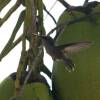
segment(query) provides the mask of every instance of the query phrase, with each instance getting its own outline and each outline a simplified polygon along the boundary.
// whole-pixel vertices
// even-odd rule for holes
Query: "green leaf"
[[[12,0],[0,0],[0,13],[1,11],[1,10]]]

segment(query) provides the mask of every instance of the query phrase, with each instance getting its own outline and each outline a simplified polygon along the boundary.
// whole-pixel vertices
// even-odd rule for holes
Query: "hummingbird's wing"
[[[58,48],[64,53],[70,53],[68,54],[73,53],[79,52],[82,48],[83,49],[90,47],[92,45],[93,45],[94,42],[75,42],[77,43],[72,43],[58,46],[56,47]]]

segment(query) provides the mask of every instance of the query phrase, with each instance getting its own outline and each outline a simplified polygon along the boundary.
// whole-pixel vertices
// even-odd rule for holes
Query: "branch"
[[[21,88],[21,90],[20,90],[18,95],[14,96],[11,98],[9,99],[12,100],[19,100],[19,99],[22,95],[25,87],[27,83],[29,78],[30,78],[31,74],[36,72],[36,66],[37,68],[40,61],[40,58],[43,51],[42,52],[42,48],[40,48],[40,50],[38,54],[35,58],[33,62],[32,68],[30,69],[26,77],[25,78],[24,83]],[[35,75],[35,77],[36,77],[36,76]]]
[[[5,55],[5,51],[6,52],[8,51],[12,49],[8,49],[13,47],[11,47],[13,43],[13,42],[18,31],[22,24],[24,20],[25,10],[24,11],[23,10],[19,16],[18,20],[15,27],[14,28],[14,29],[10,38],[7,43],[3,49],[0,54],[1,55]],[[4,56],[2,56],[2,57],[3,57]]]
[[[41,56],[43,51],[43,49],[41,48],[38,54],[35,58],[33,62],[32,67],[28,73],[28,74],[25,79],[23,87],[24,88],[27,83],[27,82],[30,77],[32,73],[35,74],[37,69],[35,68],[40,67],[38,65],[40,61]],[[23,89],[22,88],[22,90],[23,90]]]
[[[11,49],[13,48],[22,41],[22,35],[12,44]]]
[[[65,29],[65,25],[64,27],[59,27],[61,28],[57,29],[56,33],[57,33],[54,38],[54,43],[61,32],[62,33],[63,33]]]
[[[56,27],[51,30],[47,35],[48,36],[54,32],[54,31],[59,29],[60,28],[64,28],[62,27],[70,25],[76,23],[77,23],[85,19],[95,15],[99,15],[100,13],[100,12],[94,12],[96,13],[92,13],[88,15],[84,16],[74,19],[68,21],[68,20],[65,21],[60,24]]]
[[[83,7],[84,8],[83,6],[72,6],[65,1],[63,0],[57,0],[66,8],[68,8],[66,10],[71,13],[73,12],[71,11],[76,11],[85,12],[87,10],[84,11]]]
[[[98,4],[100,3],[97,1],[87,2],[90,0],[85,0],[84,5],[82,6],[72,6],[68,4],[68,3],[63,0],[57,0],[65,6],[65,8],[68,8],[66,9],[67,11],[72,13],[72,11],[77,11],[85,13],[87,15],[91,13],[92,9],[92,8],[96,7],[97,3]]]
[[[37,2],[37,9],[38,13],[37,18],[38,19],[37,22],[37,32],[39,32],[41,34],[45,34],[45,30],[43,20],[44,20],[43,17],[44,17],[43,13],[44,5],[42,0],[38,1],[40,2]],[[40,40],[39,38],[36,44],[37,44],[38,47],[40,44]]]
[[[55,24],[57,24],[56,20],[55,19],[49,11],[47,10],[45,5],[43,4],[44,9],[48,15],[52,18]]]
[[[0,61],[12,50],[15,46],[21,42],[22,38],[22,36],[21,36],[9,47],[11,48],[9,48],[4,52],[1,53],[3,54],[0,54]]]
[[[0,0],[0,11],[1,13],[2,9],[12,0]]]
[[[63,0],[58,0],[63,6],[66,6],[64,7],[68,9],[72,6]]]
[[[0,18],[0,28],[2,25],[12,14],[20,5],[20,1],[18,0],[17,1],[15,4],[7,13],[1,20]]]
[[[52,78],[52,74],[48,68],[43,64],[41,67],[41,71],[42,71],[51,79]]]

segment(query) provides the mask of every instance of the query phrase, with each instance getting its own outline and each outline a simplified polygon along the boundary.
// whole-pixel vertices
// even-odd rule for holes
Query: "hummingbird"
[[[42,41],[47,53],[51,56],[54,61],[57,60],[63,60],[64,64],[67,65],[67,68],[69,72],[72,71],[74,71],[75,65],[72,60],[68,57],[68,54],[73,53],[75,53],[81,50],[82,49],[87,48],[91,46],[93,42],[89,41],[85,41],[72,43],[60,45],[56,46],[58,45],[55,45],[55,42],[52,37],[43,35],[39,35],[42,39]]]

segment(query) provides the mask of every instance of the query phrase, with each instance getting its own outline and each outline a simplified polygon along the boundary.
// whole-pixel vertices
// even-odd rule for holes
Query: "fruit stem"
[[[14,11],[15,13],[15,11],[20,5],[21,4],[19,0],[17,0],[13,7],[10,8],[10,9],[5,16],[1,19],[0,20],[0,28],[2,26],[5,21],[7,21],[7,19],[11,16]]]

